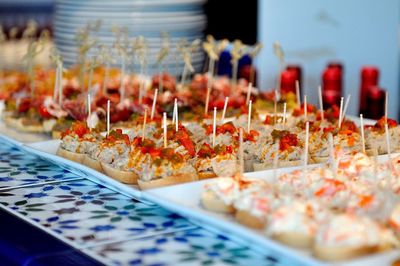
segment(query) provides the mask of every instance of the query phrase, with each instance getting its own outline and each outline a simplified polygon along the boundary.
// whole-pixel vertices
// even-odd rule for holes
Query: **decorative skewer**
[[[300,107],[301,105],[301,100],[300,89],[299,80],[296,80],[296,94],[297,106]]]
[[[335,157],[334,144],[333,135],[330,133],[329,132],[328,139],[329,149],[329,153],[331,168],[335,176],[337,173],[337,163]]]
[[[216,123],[217,109],[218,108],[214,107],[213,120],[213,131],[212,142],[212,146],[215,147],[216,137]]]
[[[342,117],[343,109],[343,102],[344,98],[342,97],[341,96],[340,105],[339,112],[338,127],[340,130]]]
[[[308,120],[307,105],[307,95],[304,95],[303,112],[304,110],[304,121],[307,121]]]
[[[87,118],[89,122],[91,115],[91,95],[89,91],[87,94],[87,110],[88,114]],[[88,122],[88,126],[89,128],[91,127],[91,123]]]
[[[109,135],[110,131],[110,100],[107,100],[107,136]]]
[[[350,93],[347,98],[346,99],[346,100],[342,114],[340,124],[340,127],[342,123],[345,118],[345,117],[347,110],[351,97]]]
[[[309,123],[307,120],[306,124],[305,133],[305,141],[304,158],[304,163],[303,168],[304,166],[304,171],[305,173],[308,163],[308,157],[309,141]]]
[[[210,87],[207,87],[206,97],[205,106],[204,113],[206,117],[208,114],[209,104],[211,89]]]
[[[249,101],[248,110],[248,118],[247,129],[247,133],[250,133],[251,125],[251,121],[252,105],[252,100]]]
[[[177,100],[175,97],[175,104],[174,102],[175,106],[175,129],[177,133],[178,131],[178,123],[179,125],[178,116],[179,118],[178,107]]]
[[[155,112],[155,110],[157,99],[158,93],[158,89],[155,89],[153,101],[152,106],[151,112],[151,116],[150,119],[153,120]]]
[[[225,100],[222,114],[221,121],[222,125],[224,123],[226,112],[229,99],[229,97],[225,97]]]
[[[324,109],[323,105],[322,92],[321,86],[319,86],[318,89],[319,102],[321,115],[321,122],[323,125],[324,121]]]
[[[364,127],[363,114],[360,114],[360,125],[361,135],[362,147],[362,151],[365,155],[366,152],[365,143]]]
[[[248,85],[247,92],[246,101],[246,105],[250,104],[249,103],[252,90],[252,84],[251,81]]]
[[[167,115],[165,111],[163,114],[163,136],[164,144],[164,148],[167,148]]]
[[[385,111],[384,115],[385,119],[385,124],[387,124],[388,114],[388,93],[386,90],[385,95],[385,108],[384,113]]]
[[[278,174],[277,176],[277,170],[279,162],[279,146],[280,146],[279,142],[276,142],[273,147],[274,151],[273,165],[273,180],[276,181],[277,181]]]
[[[144,113],[144,118],[142,130],[142,142],[145,138],[146,125],[147,121],[147,108],[145,108]]]
[[[275,89],[274,94],[274,126],[277,122],[277,109],[278,95],[279,97],[278,91],[279,90]]]
[[[252,50],[252,51],[249,52],[249,54],[252,59],[252,64],[250,70],[250,76],[249,81],[253,84],[255,84],[255,71],[254,62],[256,58],[256,57],[259,53],[263,47],[264,46],[260,43],[256,43],[258,44],[255,44]]]
[[[284,128],[286,124],[286,116],[287,108],[287,104],[288,103],[284,102],[283,111],[283,122],[282,120],[283,124]]]
[[[243,138],[243,130],[241,127],[239,130],[239,172],[240,176],[243,176],[244,168],[244,155]]]

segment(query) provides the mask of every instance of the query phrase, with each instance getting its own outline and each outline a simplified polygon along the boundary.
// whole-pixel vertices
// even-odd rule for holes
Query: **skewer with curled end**
[[[98,42],[98,40],[97,39],[93,39],[89,36],[91,32],[96,32],[100,29],[101,25],[101,20],[98,20],[92,23],[88,23],[85,27],[78,31],[78,32],[75,38],[78,44],[78,62],[80,66],[79,83],[82,89],[84,86],[85,81],[86,65],[86,58],[89,51],[94,47],[95,47]]]
[[[203,49],[207,54],[209,59],[208,74],[208,87],[211,87],[212,85],[215,69],[215,64],[219,59],[220,53],[225,49],[228,44],[228,40],[224,39],[220,41],[216,41],[212,35],[207,35],[207,39],[203,44]]]
[[[232,70],[232,80],[231,80],[233,92],[235,89],[236,91],[237,81],[238,67],[238,63],[241,57],[244,55],[245,51],[245,47],[241,41],[240,40],[236,40],[233,42],[233,46],[231,50],[231,55],[232,59],[231,60],[231,64],[233,65]]]
[[[107,86],[109,78],[109,74],[110,66],[111,64],[115,63],[115,61],[111,53],[111,48],[107,46],[102,44],[103,45],[100,45],[98,49],[99,49],[100,58],[101,62],[105,65],[103,82],[102,85],[102,94],[105,95],[107,94]]]
[[[193,73],[195,71],[191,61],[192,59],[192,53],[196,51],[199,47],[200,43],[200,39],[196,39],[189,44],[188,43],[186,39],[182,39],[177,45],[177,49],[180,53],[184,62],[184,66],[181,78],[180,87],[182,89],[184,84],[186,80],[187,72]]]
[[[64,69],[63,64],[63,59],[56,47],[53,47],[50,52],[50,58],[52,62],[56,65],[55,84],[53,94],[53,100],[54,102],[58,101],[58,102],[61,107],[63,92],[63,81],[63,73],[67,71]]]
[[[2,25],[0,23],[0,48],[1,46],[1,45],[5,43],[6,39],[6,34],[4,33]],[[3,67],[0,61],[0,72],[2,75],[2,71]]]
[[[116,40],[113,46],[116,50],[121,60],[121,64],[120,85],[119,91],[120,93],[120,103],[124,102],[125,96],[125,84],[124,79],[126,71],[126,64],[128,55],[129,47],[128,29],[125,27],[120,28],[116,27],[113,27],[112,30],[116,37]]]
[[[161,48],[157,56],[156,62],[158,66],[159,70],[159,89],[162,94],[163,91],[163,76],[162,78],[163,72],[163,62],[168,55],[169,55],[170,49],[170,43],[169,36],[167,32],[162,32],[161,35],[162,44],[161,42]]]
[[[148,50],[148,44],[146,39],[142,36],[138,36],[134,42],[133,45],[132,49],[136,52],[140,66],[140,71],[141,79],[139,91],[139,103],[142,103],[142,100],[144,92],[144,77],[146,70],[147,66]]]
[[[264,46],[260,43],[257,43],[253,46],[249,46],[248,49],[249,50],[248,53],[249,55],[252,59],[252,65],[250,70],[250,74],[249,81],[250,83],[255,84],[255,72],[254,61],[257,56],[260,52],[263,47]]]
[[[277,58],[279,62],[279,67],[277,80],[276,89],[274,90],[279,91],[280,91],[281,83],[281,73],[285,64],[285,55],[283,50],[279,42],[275,42],[273,45],[273,50],[274,54]]]

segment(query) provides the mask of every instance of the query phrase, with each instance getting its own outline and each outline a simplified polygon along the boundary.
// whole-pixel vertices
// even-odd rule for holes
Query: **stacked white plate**
[[[204,37],[203,32],[206,26],[206,18],[204,14],[203,5],[206,0],[116,0],[112,1],[104,0],[56,0],[54,19],[54,35],[55,43],[64,58],[66,65],[76,64],[78,46],[75,34],[89,23],[101,20],[101,28],[92,37],[98,40],[98,43],[112,46],[115,41],[115,36],[110,29],[114,26],[125,27],[129,29],[129,37],[133,38],[140,35],[145,37],[149,45],[147,74],[152,74],[158,71],[158,66],[154,63],[162,45],[161,32],[168,32],[170,37],[170,54],[163,62],[170,73],[178,75],[182,72],[183,62],[176,50],[177,43],[183,38],[189,41]],[[203,65],[204,53],[200,50],[192,54],[192,64],[198,72]],[[98,52],[93,48],[89,53],[89,57]]]

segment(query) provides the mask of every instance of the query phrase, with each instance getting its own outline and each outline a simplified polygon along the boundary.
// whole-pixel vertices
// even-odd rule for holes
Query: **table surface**
[[[8,265],[96,265],[100,264],[113,265],[293,265],[297,263],[276,256],[272,251],[266,250],[259,251],[247,246],[236,239],[234,240],[213,230],[202,228],[179,216],[157,206],[139,202],[110,189],[92,182],[24,151],[0,136],[0,215],[1,219],[0,242],[0,259]]]

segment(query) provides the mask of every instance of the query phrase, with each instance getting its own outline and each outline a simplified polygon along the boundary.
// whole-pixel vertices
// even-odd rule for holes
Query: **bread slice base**
[[[167,186],[179,184],[189,182],[197,181],[198,179],[196,175],[188,174],[178,174],[180,175],[176,175],[158,179],[149,181],[138,180],[138,184],[140,188],[140,189],[145,190],[150,189]]]
[[[201,198],[201,202],[204,208],[210,211],[221,213],[234,213],[235,209],[232,205],[228,205],[223,201],[216,196],[215,193],[209,190],[206,190],[202,193]]]
[[[63,148],[59,147],[56,154],[62,157],[67,159],[78,163],[82,163],[84,158],[87,155],[83,154],[77,153],[69,151]]]
[[[103,169],[99,160],[92,159],[89,155],[86,154],[82,162],[85,165],[99,172],[103,172]]]
[[[260,218],[253,215],[247,211],[243,210],[237,210],[235,214],[235,217],[237,221],[243,225],[256,229],[264,229],[266,225],[266,221],[265,220]]]
[[[127,184],[137,184],[138,182],[138,176],[135,172],[131,171],[125,171],[114,168],[110,165],[106,163],[101,163],[102,170],[103,170],[106,175],[120,182]]]
[[[326,247],[319,245],[315,245],[313,249],[313,252],[314,256],[320,259],[328,261],[340,261],[349,259],[369,254],[376,252],[379,248],[376,246],[372,246],[350,247]]]

